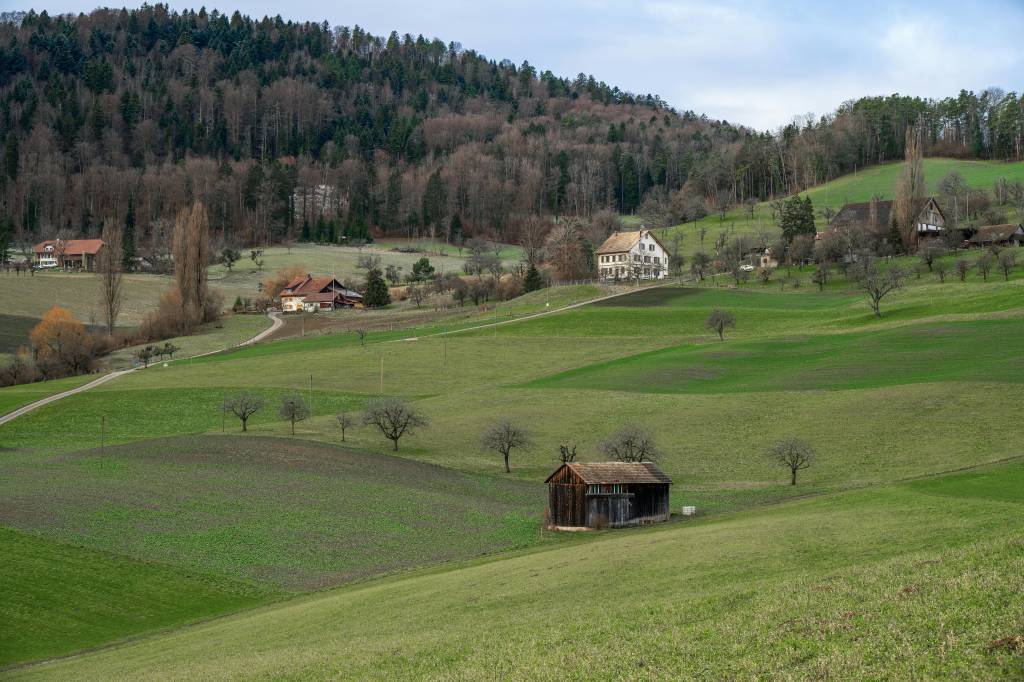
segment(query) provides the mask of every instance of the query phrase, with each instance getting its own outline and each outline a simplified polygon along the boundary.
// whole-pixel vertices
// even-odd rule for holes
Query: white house
[[[614,232],[596,251],[598,272],[600,279],[661,279],[668,275],[668,252],[654,234],[647,230],[642,229],[638,231]]]

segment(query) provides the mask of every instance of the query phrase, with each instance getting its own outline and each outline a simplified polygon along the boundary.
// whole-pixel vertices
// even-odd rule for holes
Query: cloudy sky
[[[395,31],[459,42],[494,59],[528,60],[535,66],[570,78],[582,72],[629,91],[658,93],[674,107],[764,129],[786,124],[798,115],[828,113],[843,101],[865,95],[904,94],[938,97],[994,86],[1019,92],[1024,88],[1024,0],[978,0],[968,3],[939,0],[892,2],[831,2],[653,0],[632,2],[599,0],[370,0],[331,2],[327,0],[239,0],[229,5],[216,1],[206,7],[255,15],[280,14],[286,19],[327,21],[332,25],[359,25],[377,35]],[[52,12],[83,11],[100,4],[94,0],[45,0],[34,7]],[[201,4],[170,0],[173,8],[197,7]],[[0,7],[14,5],[18,0],[0,0]]]

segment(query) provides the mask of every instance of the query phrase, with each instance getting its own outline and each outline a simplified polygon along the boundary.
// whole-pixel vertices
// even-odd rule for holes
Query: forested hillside
[[[633,95],[582,74],[570,79],[530,66],[491,59],[457,44],[407,35],[373,36],[360,29],[202,12],[175,13],[160,4],[135,10],[100,10],[73,18],[32,13],[0,25],[0,185],[5,230],[22,244],[63,231],[70,236],[97,236],[104,218],[132,224],[125,245],[142,253],[166,250],[170,219],[187,201],[203,199],[218,240],[239,245],[305,238],[327,241],[365,237],[372,232],[453,237],[479,234],[512,242],[524,218],[539,215],[590,216],[599,210],[635,213],[646,200],[661,207],[650,213],[677,221],[723,206],[794,191],[867,165],[902,157],[906,126],[922,121],[928,153],[975,158],[1022,158],[1022,98],[991,91],[934,102],[898,96],[848,102],[832,115],[765,134],[670,108],[655,95]]]

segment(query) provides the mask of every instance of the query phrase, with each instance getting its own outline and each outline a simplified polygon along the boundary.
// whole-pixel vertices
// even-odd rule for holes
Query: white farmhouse
[[[600,279],[661,279],[668,275],[668,252],[651,231],[641,229],[640,231],[614,232],[596,251],[598,272]]]

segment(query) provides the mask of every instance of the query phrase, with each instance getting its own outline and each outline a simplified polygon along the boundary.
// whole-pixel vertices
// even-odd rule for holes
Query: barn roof
[[[851,224],[867,225],[870,221],[872,202],[846,203],[832,220],[832,225]],[[878,229],[886,229],[891,223],[891,217],[894,204],[893,200],[878,200],[877,205],[877,211]],[[934,197],[920,197],[914,200],[914,214],[918,215],[933,201]],[[936,207],[941,211],[936,201]]]
[[[340,291],[344,289],[341,284],[337,282],[335,278],[330,276],[313,277],[308,275],[296,277],[282,290],[282,296],[307,296],[314,294],[322,293],[329,291],[329,287],[333,284],[335,289]]]
[[[672,480],[653,463],[647,462],[638,463],[634,462],[597,462],[593,463],[567,463],[562,466],[567,467],[588,484],[613,484],[617,483],[638,484],[670,484]],[[550,480],[555,474],[553,473],[546,482]]]
[[[1005,241],[1009,240],[1015,233],[1024,234],[1024,225],[1018,224],[1004,224],[1000,225],[992,225],[980,227],[977,232],[969,241],[976,244],[983,243]]]
[[[598,254],[615,253],[619,253],[628,251],[640,240],[641,231],[629,231],[627,232],[615,232],[607,238],[603,244],[594,252]]]

